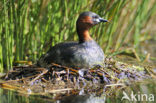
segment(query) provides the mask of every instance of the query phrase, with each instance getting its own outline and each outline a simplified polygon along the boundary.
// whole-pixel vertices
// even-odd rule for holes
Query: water
[[[147,80],[140,82],[134,83],[124,89],[119,90],[121,89],[115,91],[113,96],[108,96],[107,93],[104,93],[100,96],[96,96],[93,94],[87,95],[81,94],[83,95],[75,95],[67,96],[63,98],[56,100],[53,95],[43,95],[45,96],[39,95],[32,95],[22,94],[15,91],[12,91],[0,88],[0,103],[105,103],[134,103],[132,102],[140,103],[156,103],[156,84],[156,80],[154,79],[152,80]],[[123,93],[123,92],[126,93],[126,94],[130,100],[127,99],[127,98],[123,98],[124,94]],[[154,100],[153,101],[152,95],[154,96]],[[123,99],[121,102],[122,97]],[[130,97],[133,96],[135,97]],[[131,99],[131,102],[130,101]],[[151,101],[152,99],[152,102]]]

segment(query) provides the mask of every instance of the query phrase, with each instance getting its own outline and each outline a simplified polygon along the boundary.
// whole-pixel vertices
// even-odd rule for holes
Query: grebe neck
[[[90,38],[89,30],[87,29],[79,29],[77,26],[77,31],[79,39],[79,43],[81,43],[92,40],[91,36]]]

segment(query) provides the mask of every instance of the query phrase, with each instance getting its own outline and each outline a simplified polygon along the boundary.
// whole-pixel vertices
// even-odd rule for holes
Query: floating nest
[[[112,94],[111,86],[115,87],[114,89],[118,88],[119,89],[123,88],[127,85],[129,85],[132,81],[136,81],[144,79],[151,78],[152,75],[155,75],[150,68],[131,65],[121,62],[113,60],[115,59],[110,58],[106,58],[105,60],[104,67],[103,67],[99,65],[93,68],[89,69],[88,69],[71,68],[52,63],[49,67],[45,68],[38,67],[34,65],[24,66],[16,66],[2,77],[0,77],[4,80],[0,82],[1,87],[8,89],[16,90],[17,91],[21,93],[37,95],[50,95],[48,94],[54,95],[55,93],[55,97],[58,98],[65,96],[81,94],[97,93],[95,94],[99,95],[103,93],[103,92],[107,92],[108,96]]]

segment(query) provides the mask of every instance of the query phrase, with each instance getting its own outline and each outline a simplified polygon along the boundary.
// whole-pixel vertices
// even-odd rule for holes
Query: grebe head
[[[78,18],[77,22],[76,23],[76,27],[79,38],[79,43],[82,43],[86,41],[92,40],[92,39],[89,34],[89,29],[95,25],[100,23],[101,22],[108,22],[108,21],[100,17],[100,16],[93,12],[87,11],[82,13],[81,13],[79,17]]]

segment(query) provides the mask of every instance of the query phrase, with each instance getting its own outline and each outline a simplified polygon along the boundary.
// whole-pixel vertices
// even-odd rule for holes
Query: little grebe
[[[89,11],[81,13],[76,23],[76,27],[79,39],[79,42],[72,42],[60,43],[50,48],[50,50],[40,58],[37,64],[40,66],[45,67],[49,64],[54,63],[70,67],[89,68],[93,67],[95,65],[99,65],[103,64],[105,57],[103,51],[97,43],[90,37],[89,33],[89,29],[95,25],[101,22],[108,22],[95,13]]]

